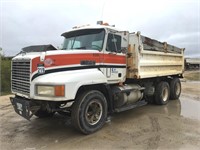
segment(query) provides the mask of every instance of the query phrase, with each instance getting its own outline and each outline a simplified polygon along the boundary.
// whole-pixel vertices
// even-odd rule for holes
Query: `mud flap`
[[[28,120],[31,120],[29,119],[33,116],[33,112],[31,110],[31,104],[30,106],[31,102],[28,100],[20,98],[16,98],[10,97],[10,100],[13,106],[16,113]]]

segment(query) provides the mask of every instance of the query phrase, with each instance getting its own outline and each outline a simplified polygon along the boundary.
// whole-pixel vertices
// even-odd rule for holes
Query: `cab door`
[[[126,32],[109,32],[107,35],[106,48],[105,48],[103,61],[104,65],[104,73],[107,78],[108,82],[113,83],[115,83],[124,82],[126,78],[126,56],[128,45],[128,33]]]

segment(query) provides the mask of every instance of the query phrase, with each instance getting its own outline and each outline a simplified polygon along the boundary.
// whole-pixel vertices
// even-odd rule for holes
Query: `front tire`
[[[105,97],[101,92],[96,90],[91,90],[93,91],[89,91],[85,92],[76,98],[75,102],[73,103],[71,115],[72,119],[72,123],[75,127],[77,129],[83,133],[85,134],[89,134],[94,132],[100,129],[105,123],[107,115],[107,102]]]
[[[155,99],[156,104],[160,105],[164,105],[168,103],[170,94],[170,90],[169,85],[167,82],[161,81],[161,82],[157,84],[156,88]]]

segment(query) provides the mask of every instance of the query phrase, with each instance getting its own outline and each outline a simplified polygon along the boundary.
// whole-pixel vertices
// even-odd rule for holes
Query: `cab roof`
[[[68,32],[64,32],[64,33],[60,35],[63,36],[68,33],[71,32],[80,30],[89,29],[105,29],[115,31],[123,31],[121,30],[120,30],[115,27],[107,25],[85,25],[81,26],[76,26],[72,28],[73,29],[66,31]]]

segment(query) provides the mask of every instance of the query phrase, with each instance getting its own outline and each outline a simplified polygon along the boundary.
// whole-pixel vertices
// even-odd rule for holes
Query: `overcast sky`
[[[51,44],[56,47],[61,46],[63,39],[60,35],[74,26],[88,24],[95,24],[97,20],[102,20],[117,27],[131,32],[140,31],[143,35],[172,44],[181,48],[186,48],[185,55],[192,57],[200,57],[200,0],[0,0],[0,47],[2,47],[5,55],[12,56],[21,51],[21,48],[32,45],[45,44]]]

